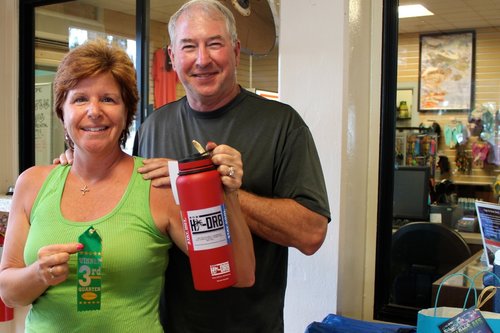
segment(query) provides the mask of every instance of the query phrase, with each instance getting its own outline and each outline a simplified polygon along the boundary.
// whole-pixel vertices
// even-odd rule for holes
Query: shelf
[[[479,186],[490,186],[494,185],[490,182],[480,181],[463,181],[457,180],[459,181],[453,181],[453,184],[458,185],[462,185]]]

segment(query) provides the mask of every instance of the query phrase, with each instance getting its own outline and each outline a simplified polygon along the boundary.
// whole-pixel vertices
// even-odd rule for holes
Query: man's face
[[[204,13],[199,11],[181,15],[177,22],[175,39],[169,49],[173,67],[185,89],[191,107],[200,111],[209,111],[222,106],[234,98],[239,90],[236,81],[236,68],[239,63],[240,47],[239,41],[233,45],[223,20],[210,18]]]

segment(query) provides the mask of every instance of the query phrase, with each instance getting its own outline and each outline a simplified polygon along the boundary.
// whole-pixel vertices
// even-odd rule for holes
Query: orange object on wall
[[[176,100],[176,87],[178,79],[176,72],[172,69],[170,59],[167,50],[163,48],[159,48],[153,55],[152,75],[154,82],[154,109],[158,108],[165,104]]]
[[[14,309],[6,306],[0,298],[0,322],[11,321],[14,317]],[[0,233],[0,259],[2,253],[4,241],[4,235]]]

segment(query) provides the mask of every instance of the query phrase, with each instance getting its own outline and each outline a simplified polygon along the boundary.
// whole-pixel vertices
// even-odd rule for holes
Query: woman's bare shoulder
[[[20,180],[26,180],[33,181],[37,180],[37,179],[43,183],[43,182],[48,175],[57,165],[44,165],[42,166],[33,166],[29,168],[22,172],[18,178],[18,182]]]
[[[41,187],[51,170],[53,170],[56,166],[52,165],[50,166],[34,166],[21,173],[18,178],[15,185],[12,206],[15,211],[16,207],[20,211],[22,210],[26,212],[30,211],[34,201]]]
[[[170,226],[171,219],[179,219],[179,210],[177,206],[174,201],[172,192],[170,188],[162,187],[161,188],[152,186],[150,188],[150,206],[151,212],[156,224],[160,229],[166,233]]]
[[[38,191],[47,177],[50,172],[57,166],[55,165],[49,165],[45,166],[34,166],[29,168],[21,173],[16,181],[15,190],[31,190]]]

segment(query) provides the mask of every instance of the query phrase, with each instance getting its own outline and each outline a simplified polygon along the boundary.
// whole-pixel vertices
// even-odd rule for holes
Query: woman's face
[[[102,73],[82,80],[72,89],[68,91],[66,99],[63,106],[64,126],[67,133],[74,143],[75,149],[80,149],[85,151],[98,153],[105,152],[115,149],[120,149],[120,138],[125,127],[126,121],[126,108],[122,99],[120,88],[111,73]]]

